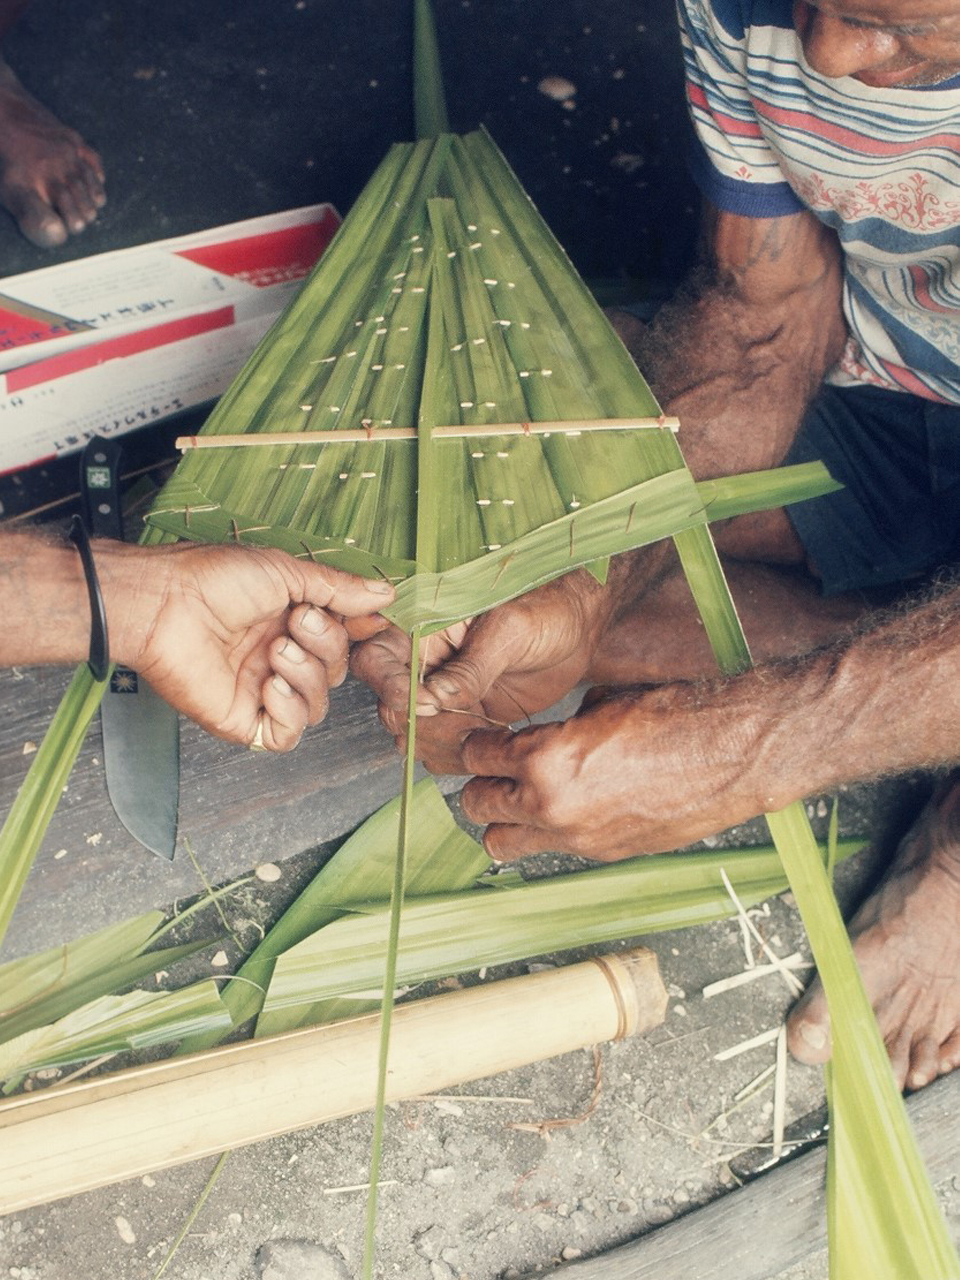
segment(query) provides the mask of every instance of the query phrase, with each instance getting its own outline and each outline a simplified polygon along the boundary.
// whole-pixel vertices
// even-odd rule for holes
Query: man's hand
[[[475,619],[424,639],[421,648],[421,683],[417,695],[417,753],[434,773],[464,773],[461,742],[472,729],[491,722],[505,725],[522,720],[555,703],[579,683],[588,667],[612,608],[614,595],[581,569]],[[410,640],[397,629],[392,627],[353,649],[350,669],[373,688],[380,700],[380,718],[401,748],[404,742],[410,673]]]
[[[488,827],[484,842],[488,854],[501,862],[540,852],[564,852],[602,861],[676,849],[754,815],[763,808],[763,797],[751,768],[742,726],[732,726],[721,697],[713,699],[697,684],[672,684],[655,688],[590,694],[578,714],[565,722],[527,728],[514,733],[484,729],[470,733],[461,747],[465,768],[476,776],[463,788],[462,803],[466,817]]]
[[[217,736],[249,746],[255,738],[270,750],[281,752],[294,748],[307,725],[320,721],[327,713],[329,690],[343,682],[347,668],[348,638],[342,619],[371,616],[394,598],[388,583],[366,580],[269,549],[186,546],[146,549],[95,542],[94,551],[106,601],[112,656],[142,674],[162,697]]]

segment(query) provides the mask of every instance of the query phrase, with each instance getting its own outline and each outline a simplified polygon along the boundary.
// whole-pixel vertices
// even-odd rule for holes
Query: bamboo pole
[[[293,447],[308,444],[357,443],[417,439],[417,427],[374,426],[370,424],[359,428],[295,431],[283,433],[214,434],[202,436],[184,436],[176,438],[175,447],[183,453],[194,449]],[[442,425],[431,429],[433,438],[467,439],[521,435],[553,435],[577,436],[585,432],[599,431],[666,430],[675,433],[680,429],[678,418],[661,415],[656,417],[560,420],[532,422],[487,423]]]
[[[380,1015],[371,1016],[237,1044],[17,1097],[0,1104],[0,1215],[9,1213],[302,1128],[372,1109],[375,1097]],[[577,1049],[650,1029],[663,1021],[667,1000],[655,955],[644,947],[557,969],[476,987],[398,1006],[393,1019],[387,1086],[387,1101],[434,1092]]]

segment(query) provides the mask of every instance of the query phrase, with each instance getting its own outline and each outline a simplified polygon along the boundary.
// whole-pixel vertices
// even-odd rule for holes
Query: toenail
[[[800,1037],[808,1047],[814,1050],[821,1050],[827,1045],[827,1036],[822,1027],[814,1023],[804,1021],[799,1024],[798,1031]]]

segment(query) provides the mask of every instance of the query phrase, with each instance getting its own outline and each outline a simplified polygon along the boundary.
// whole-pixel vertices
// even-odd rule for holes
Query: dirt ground
[[[593,1054],[586,1050],[455,1090],[445,1097],[393,1107],[388,1116],[379,1230],[378,1275],[422,1280],[506,1280],[575,1265],[693,1210],[737,1185],[737,1153],[770,1143],[772,1104],[769,1082],[742,1104],[735,1097],[774,1061],[770,1043],[722,1062],[715,1055],[779,1023],[792,998],[777,977],[707,1000],[705,985],[743,970],[746,960],[740,926],[731,921],[647,940],[657,953],[670,998],[665,1023],[645,1036],[604,1047],[597,1097]],[[324,199],[345,211],[389,143],[410,131],[407,0],[355,0],[349,7],[320,0],[214,0],[210,3],[95,0],[33,0],[6,52],[28,85],[104,153],[111,199],[97,227],[53,255],[31,248],[0,216],[0,270],[3,274]],[[668,293],[689,260],[696,221],[696,197],[682,165],[683,107],[679,60],[669,7],[647,0],[436,0],[455,126],[488,125],[582,272],[610,295],[656,299]],[[358,1275],[371,1121],[364,1115],[232,1153],[165,1273],[177,1280],[340,1280]],[[16,1280],[151,1280],[203,1192],[215,1162],[208,1159],[0,1219],[0,1274]],[[281,880],[226,901],[237,922],[268,924],[317,860],[315,850],[280,857]],[[783,956],[806,946],[790,900],[776,899],[755,914],[763,934]],[[843,831],[865,836],[887,811],[889,794],[871,791],[841,797]],[[788,1121],[815,1112],[822,1102],[821,1072],[791,1065],[788,1075]],[[785,1271],[781,1280],[817,1280],[826,1273],[821,1255]],[[955,1229],[960,1227],[960,1197],[952,1178],[938,1188]],[[545,77],[565,77],[576,91],[563,103],[538,89]],[[75,921],[85,919],[82,876],[74,900],[50,910]],[[723,1260],[711,1256],[690,1280],[724,1276]],[[510,1127],[549,1119],[570,1122],[542,1133]],[[830,797],[813,797],[810,812],[822,830]],[[766,837],[754,826],[731,837],[757,843]],[[303,1088],[324,1090],[323,1062]],[[271,851],[257,848],[243,866],[252,867]],[[120,890],[110,911],[125,914]]]
[[[771,977],[707,999],[705,985],[743,971],[748,962],[740,924],[733,920],[643,939],[655,950],[670,998],[664,1023],[645,1035],[601,1047],[598,1066],[590,1049],[530,1065],[426,1099],[392,1106],[387,1117],[376,1275],[428,1280],[503,1280],[576,1267],[687,1213],[736,1187],[770,1147],[774,1095],[769,1077],[744,1101],[736,1100],[775,1060],[769,1043],[718,1062],[717,1054],[780,1024],[792,998],[779,978]],[[212,1157],[0,1219],[0,1272],[19,1280],[152,1280],[181,1230],[187,1232],[165,1274],[183,1280],[342,1280],[359,1275],[372,1119],[363,1114],[231,1152],[205,1202],[191,1221],[216,1162]],[[251,882],[224,899],[224,909],[241,942],[249,946],[314,870],[319,856],[313,851],[281,861],[279,880]],[[803,932],[787,894],[751,912],[760,932],[778,954],[807,953]],[[791,1064],[787,1076],[787,1124],[816,1112],[823,1100],[821,1072]],[[885,813],[888,798],[865,792],[841,798],[844,831],[862,831]],[[624,947],[636,939],[609,946],[545,957],[462,979],[467,986]],[[823,1280],[826,1262],[800,1240],[783,1280]],[[841,885],[848,898],[870,873],[869,859],[860,857],[843,867]],[[937,1188],[955,1229],[960,1233],[960,1196],[953,1176]],[[190,965],[196,977],[225,971],[211,947]],[[688,1280],[719,1280],[733,1274],[714,1256]],[[723,843],[756,842],[763,834],[754,823],[723,837]],[[822,830],[828,801],[823,797],[810,801],[811,817]],[[303,1088],[323,1092],[324,1068],[320,1059]],[[549,874],[557,860],[540,859],[528,871]],[[241,951],[226,943],[231,968]]]

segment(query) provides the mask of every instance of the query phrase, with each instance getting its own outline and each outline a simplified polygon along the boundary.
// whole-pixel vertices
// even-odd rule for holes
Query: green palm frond
[[[746,670],[751,658],[708,530],[709,520],[784,502],[834,487],[821,467],[782,477],[693,483],[675,436],[644,380],[486,133],[448,134],[428,4],[418,0],[418,142],[394,146],[367,185],[317,269],[222,400],[153,508],[147,540],[179,538],[281,547],[294,555],[400,583],[392,617],[415,637],[477,613],[581,565],[603,578],[607,556],[672,536],[722,671]],[[836,905],[801,805],[768,819],[808,931],[833,1015],[831,1207],[833,1280],[959,1280],[960,1272],[913,1142]],[[1,936],[101,691],[81,672],[74,681],[0,837],[0,929]],[[399,942],[404,855],[390,876],[394,887],[384,987],[387,1024]],[[361,913],[323,931],[383,930],[379,915]],[[257,1011],[237,986],[226,995],[232,1023]],[[367,894],[335,899],[320,890],[321,911],[338,913]],[[476,897],[499,905],[525,900],[517,887]],[[252,971],[268,979],[278,952],[251,958]],[[408,761],[402,810],[413,814],[412,771]],[[304,921],[286,921],[283,945],[293,945]],[[409,822],[399,821],[401,849],[414,850]]]

